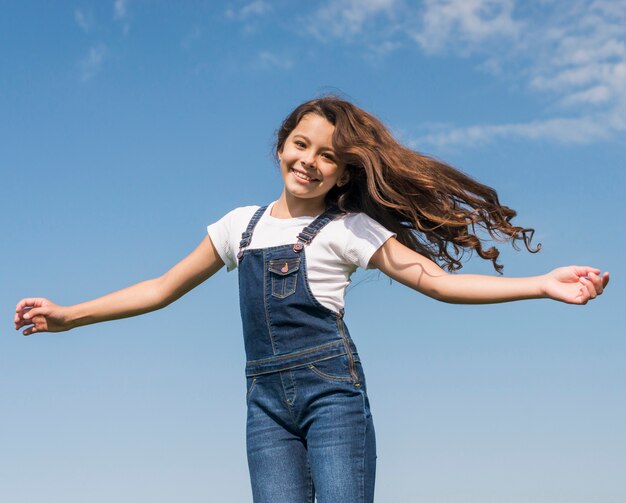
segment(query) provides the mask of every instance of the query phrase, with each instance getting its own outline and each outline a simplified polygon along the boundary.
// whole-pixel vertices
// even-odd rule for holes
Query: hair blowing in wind
[[[518,241],[522,241],[529,252],[538,252],[542,245],[530,246],[534,229],[513,225],[510,220],[517,215],[514,210],[500,203],[496,191],[490,187],[478,182],[450,165],[412,150],[400,144],[377,118],[356,106],[338,97],[328,96],[306,102],[298,107],[285,119],[277,133],[276,150],[281,151],[289,134],[304,116],[311,113],[320,115],[334,125],[333,146],[349,173],[349,182],[345,185],[333,188],[328,194],[327,203],[347,212],[363,212],[397,234],[397,239],[406,246],[453,271],[461,269],[463,252],[474,251],[482,258],[491,261],[496,271],[500,274],[504,266],[498,262],[499,250],[494,246],[485,248],[484,238],[479,238],[476,231],[481,229],[495,240],[501,242],[510,241],[515,248]]]

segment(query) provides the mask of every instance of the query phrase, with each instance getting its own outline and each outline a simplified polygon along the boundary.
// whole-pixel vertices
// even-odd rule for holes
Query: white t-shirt
[[[350,276],[359,267],[366,269],[370,259],[376,250],[394,234],[364,213],[349,213],[338,217],[326,225],[305,248],[308,280],[312,293],[321,304],[336,312],[340,312],[344,305],[345,290],[350,282]],[[216,222],[207,227],[207,231],[218,253],[230,271],[237,267],[237,257],[241,236],[253,215],[260,206],[247,206],[235,209]],[[297,243],[297,235],[316,218],[307,216],[285,219],[271,217],[272,202],[266,210],[256,226],[248,249],[256,249]]]

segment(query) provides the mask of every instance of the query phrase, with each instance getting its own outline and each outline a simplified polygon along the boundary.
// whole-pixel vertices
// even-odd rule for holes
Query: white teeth
[[[306,175],[305,174],[295,170],[292,170],[295,176],[301,179],[306,181],[310,181],[314,180],[314,179]]]

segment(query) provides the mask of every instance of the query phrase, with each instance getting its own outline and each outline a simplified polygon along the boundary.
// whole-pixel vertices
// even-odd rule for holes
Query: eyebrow
[[[305,140],[309,143],[311,143],[310,139],[305,135],[300,133],[298,133],[293,136],[294,139],[299,137]],[[336,154],[334,148],[332,147],[322,147],[322,149],[320,150],[328,151],[334,154]]]

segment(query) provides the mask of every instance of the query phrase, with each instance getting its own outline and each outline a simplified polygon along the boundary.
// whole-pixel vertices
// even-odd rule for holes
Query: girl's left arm
[[[571,266],[558,268],[544,275],[531,277],[510,278],[471,274],[451,274],[446,272],[433,261],[403,245],[392,237],[381,246],[370,259],[369,267],[377,268],[393,279],[422,293],[443,302],[469,304],[495,303],[538,298],[548,298],[572,304],[585,304],[602,293],[609,280],[608,271],[601,275],[599,269],[587,266]]]

